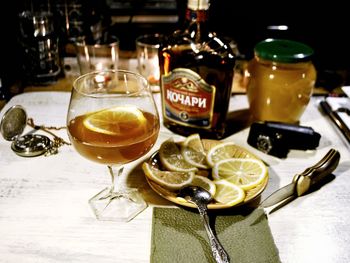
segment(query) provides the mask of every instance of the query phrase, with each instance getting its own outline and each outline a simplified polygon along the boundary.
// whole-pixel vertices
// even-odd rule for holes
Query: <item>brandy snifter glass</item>
[[[88,201],[98,220],[116,220],[129,221],[146,208],[147,204],[137,189],[118,184],[118,179],[122,174],[124,165],[140,158],[150,151],[157,139],[159,131],[159,117],[152,93],[146,79],[137,73],[123,70],[109,70],[92,72],[81,76],[74,81],[67,117],[67,128],[71,143],[77,152],[87,159],[107,166],[111,177],[111,185],[98,193]]]

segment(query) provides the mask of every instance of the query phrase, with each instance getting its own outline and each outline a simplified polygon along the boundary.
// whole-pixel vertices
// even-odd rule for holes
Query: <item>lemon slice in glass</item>
[[[193,180],[194,176],[194,172],[180,172],[162,171],[151,166],[149,163],[145,162],[144,164],[143,162],[142,168],[147,178],[153,181],[159,185],[171,190],[177,190],[185,186],[190,185]]]
[[[190,185],[197,186],[201,187],[206,190],[213,196],[214,196],[216,191],[216,187],[215,183],[211,180],[205,177],[197,175],[195,175]]]
[[[221,160],[232,158],[245,158],[249,157],[254,158],[254,157],[249,155],[246,151],[232,142],[225,142],[218,144],[213,147],[208,151],[207,156],[207,163],[212,167],[214,167],[215,163]]]
[[[216,180],[218,181],[214,181],[214,182],[216,186],[216,192],[214,196],[213,197],[217,202],[231,206],[238,204],[244,201],[245,195],[245,193],[243,189],[236,185],[225,180]]]
[[[185,160],[192,165],[199,168],[205,169],[209,168],[209,167],[206,160],[206,153],[205,151],[199,134],[193,134],[189,136],[188,136],[181,146],[181,153]]]
[[[112,108],[103,110],[91,113],[84,119],[83,123],[86,128],[92,131],[99,133],[110,135],[118,135],[127,133],[132,135],[136,132],[144,132],[147,124],[147,120],[143,114],[137,107],[131,106],[119,106]]]
[[[267,169],[263,162],[259,160],[251,158],[232,158],[219,161],[215,164],[212,170],[212,177],[216,180],[224,179],[240,187],[244,190],[248,190],[253,188],[262,183],[268,174]]]
[[[161,144],[159,151],[159,157],[162,164],[167,170],[181,172],[196,172],[198,169],[194,166],[186,161],[182,155],[177,145],[174,141],[173,139],[168,139]]]

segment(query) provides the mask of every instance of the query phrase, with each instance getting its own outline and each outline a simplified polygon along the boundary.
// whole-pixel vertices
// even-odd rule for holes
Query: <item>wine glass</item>
[[[153,146],[157,139],[159,131],[159,117],[152,93],[146,79],[137,73],[123,70],[107,70],[88,73],[79,77],[74,81],[69,106],[67,118],[67,130],[72,144],[78,153],[88,159],[107,166],[112,179],[112,184],[91,198],[89,203],[98,220],[106,220],[129,221],[146,208],[147,204],[137,189],[119,185],[118,180],[122,173],[124,165],[145,155]]]

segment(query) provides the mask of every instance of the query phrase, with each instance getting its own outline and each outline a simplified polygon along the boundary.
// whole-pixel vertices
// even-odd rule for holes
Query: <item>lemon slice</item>
[[[231,206],[235,205],[242,202],[243,201],[245,197],[245,193],[243,189],[236,185],[225,180],[217,180],[219,181],[214,181],[214,182],[216,186],[216,192],[214,196],[213,197],[217,202]]]
[[[140,132],[145,131],[147,122],[147,120],[141,111],[137,107],[129,106],[119,106],[112,108],[103,110],[91,113],[84,119],[83,123],[86,128],[92,131],[99,133],[110,135],[116,135],[128,133],[128,134],[132,134],[136,132]]]
[[[215,163],[221,160],[232,158],[243,158],[250,157],[248,153],[234,143],[232,142],[223,142],[213,147],[208,151],[207,156],[207,160],[208,164],[212,167],[214,167]]]
[[[182,144],[181,149],[181,153],[185,160],[187,162],[196,167],[204,169],[210,168],[209,167],[206,160],[206,154],[199,134],[193,134],[189,136],[186,139]]]
[[[196,172],[198,169],[191,164],[186,161],[182,155],[180,151],[180,150],[176,144],[173,139],[168,139],[161,144],[159,152],[159,157],[162,164],[167,170],[181,172]]]
[[[244,190],[248,190],[253,188],[260,184],[266,178],[268,174],[267,169],[263,162],[259,160],[251,158],[232,158],[219,161],[215,164],[212,170],[212,175],[215,180],[224,179],[239,186]]]
[[[211,149],[219,144],[222,144],[222,142],[218,140],[210,139],[202,139],[202,144],[206,153],[208,153]]]
[[[197,175],[195,175],[190,185],[197,186],[201,187],[206,190],[213,196],[214,196],[216,191],[216,187],[215,183],[211,180],[205,177]]]
[[[149,179],[166,188],[172,190],[177,190],[183,187],[188,185],[192,182],[194,177],[194,173],[192,172],[180,172],[162,171],[153,167],[148,163],[144,162],[146,163],[143,163],[142,168],[145,174]]]

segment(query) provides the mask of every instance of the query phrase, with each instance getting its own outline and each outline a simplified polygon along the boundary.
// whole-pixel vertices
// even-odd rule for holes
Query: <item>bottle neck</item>
[[[186,20],[189,22],[193,21],[200,22],[206,22],[208,19],[209,13],[208,15],[208,10],[194,10],[187,8],[186,13]]]
[[[187,5],[188,9],[195,10],[208,10],[209,8],[209,0],[188,0]]]
[[[209,34],[209,29],[208,25],[209,15],[208,5],[206,6],[200,6],[201,3],[206,1],[201,0],[193,1],[189,0],[186,12],[186,18],[184,26],[185,29],[184,33],[191,39],[196,43],[200,43],[204,41],[208,38]]]
[[[208,20],[208,16],[209,12],[208,13],[209,5],[209,0],[188,0],[186,14],[186,19],[187,21],[191,21],[204,22]]]

